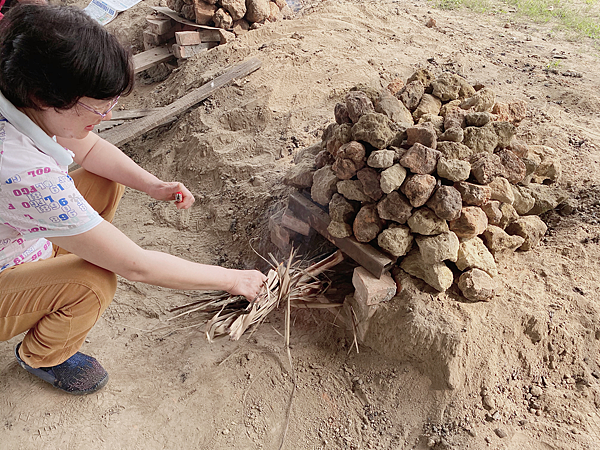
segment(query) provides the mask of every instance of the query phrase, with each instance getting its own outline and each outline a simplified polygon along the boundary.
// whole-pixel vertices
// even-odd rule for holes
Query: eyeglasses
[[[85,109],[98,115],[103,119],[112,111],[117,104],[120,97],[121,96],[118,96],[112,100],[108,109],[103,113],[102,113],[91,107],[79,101],[76,102]]]

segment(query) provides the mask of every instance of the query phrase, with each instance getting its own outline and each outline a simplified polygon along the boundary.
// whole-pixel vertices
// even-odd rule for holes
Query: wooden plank
[[[158,47],[139,53],[133,56],[134,72],[137,73],[159,64],[167,61],[175,57],[174,56],[166,45],[161,47]]]
[[[107,131],[103,138],[117,146],[121,145],[140,136],[158,126],[167,119],[172,118],[184,112],[209,96],[218,89],[228,84],[235,79],[244,77],[260,68],[261,64],[260,60],[255,57],[235,66],[222,75],[209,82],[167,106],[162,107],[160,111],[133,121],[123,130],[118,127]]]
[[[119,121],[112,121],[112,120],[108,122],[120,122],[119,123],[115,123],[113,127],[104,127],[100,128],[103,124],[107,122],[101,122],[101,124],[95,127],[94,130],[100,137],[105,138],[106,134],[110,131],[116,130],[117,127],[124,128],[119,125],[126,123],[123,120]],[[156,124],[155,128],[168,124],[175,121],[178,117],[166,117],[164,120]],[[160,153],[158,152],[152,155],[153,157],[158,155]]]
[[[358,242],[354,237],[342,238],[336,238],[330,235],[327,230],[330,220],[329,215],[299,192],[293,192],[288,199],[288,207],[297,217],[301,217],[314,229],[335,245],[347,255],[375,276],[379,278],[395,264],[396,260],[389,256],[381,252],[370,245]]]
[[[102,132],[120,125],[124,123],[124,120],[102,120],[98,125],[94,126],[94,127],[93,131],[99,134]]]
[[[125,121],[147,116],[148,115],[160,111],[161,108],[148,108],[150,109],[126,110],[113,110],[111,120],[104,120],[99,124],[95,126],[93,131],[100,135],[104,132],[110,129],[123,124]]]
[[[161,108],[154,108],[131,110],[112,110],[112,116],[111,120],[129,120],[147,116],[148,115],[160,111]]]
[[[122,124],[127,120],[143,117],[150,114],[160,110],[160,108],[149,108],[151,109],[127,110],[113,110],[111,120],[104,120],[99,124],[95,126],[93,131],[100,135],[107,130],[113,128]]]

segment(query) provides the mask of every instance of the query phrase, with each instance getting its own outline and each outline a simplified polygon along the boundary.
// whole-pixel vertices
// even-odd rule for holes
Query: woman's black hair
[[[0,89],[7,99],[17,107],[35,108],[48,107],[67,109],[75,105],[80,98],[85,97],[103,100],[130,93],[133,88],[134,71],[130,52],[121,45],[118,40],[97,22],[80,9],[74,7],[24,4],[13,7],[0,22]]]

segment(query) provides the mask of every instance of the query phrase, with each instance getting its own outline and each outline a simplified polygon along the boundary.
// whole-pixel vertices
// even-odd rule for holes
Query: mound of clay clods
[[[521,101],[499,103],[492,88],[469,85],[464,78],[451,73],[443,73],[434,79],[427,70],[419,70],[404,83],[400,80],[393,82],[384,91],[361,85],[353,89],[335,107],[335,121],[325,129],[321,142],[300,152],[285,179],[286,184],[309,190],[314,202],[328,208],[331,221],[327,231],[336,238],[353,236],[360,242],[369,243],[396,257],[401,268],[439,291],[446,291],[456,281],[464,296],[473,301],[490,299],[496,287],[497,259],[500,254],[517,250],[531,250],[548,229],[538,215],[558,206],[566,198],[555,184],[560,174],[560,162],[553,149],[543,146],[529,146],[515,138],[517,126],[526,116],[526,104]]]
[[[167,6],[185,18],[201,25],[209,25],[225,29],[233,29],[238,35],[240,31],[248,30],[254,24],[259,24],[269,21],[273,22],[294,15],[285,0],[276,0],[272,1],[266,0],[167,0]]]

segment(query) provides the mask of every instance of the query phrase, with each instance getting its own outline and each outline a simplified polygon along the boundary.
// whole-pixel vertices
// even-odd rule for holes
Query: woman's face
[[[110,100],[100,100],[86,97],[82,97],[72,108],[64,110],[58,110],[54,108],[44,108],[36,113],[38,125],[49,135],[70,139],[82,139],[86,137],[91,130],[103,120],[110,120],[112,116],[112,109],[116,104],[116,99]]]

